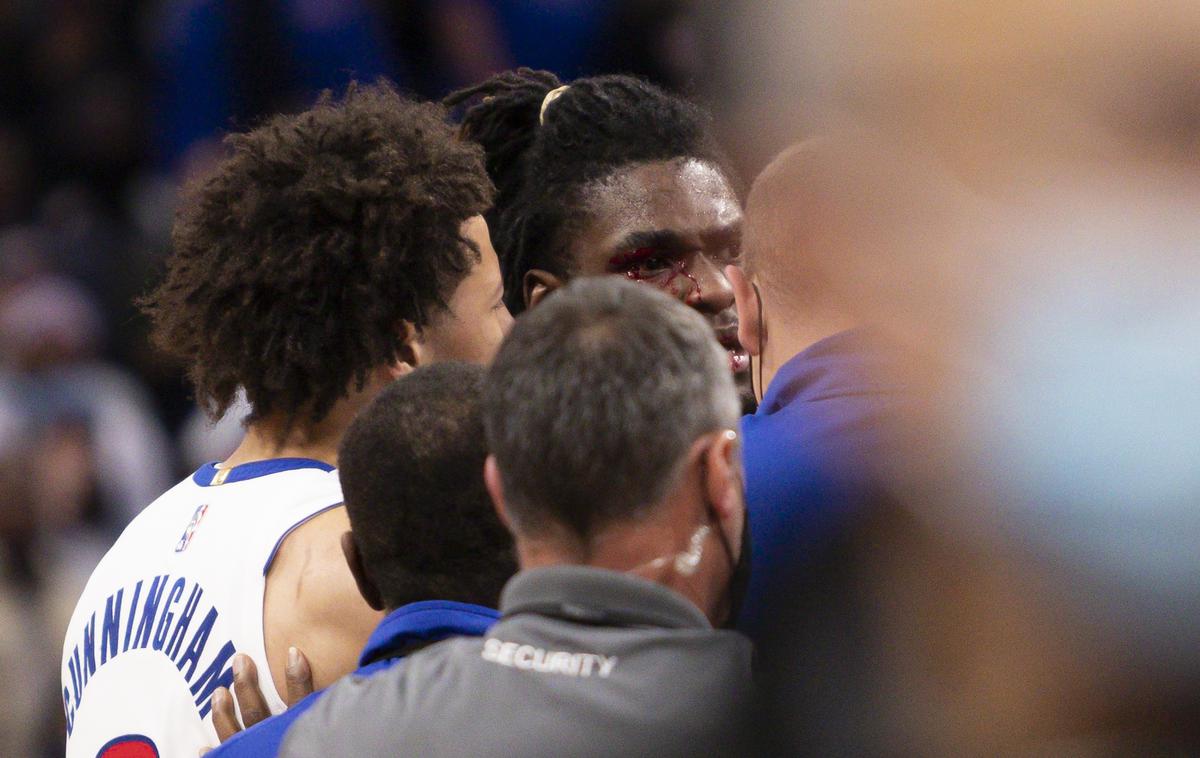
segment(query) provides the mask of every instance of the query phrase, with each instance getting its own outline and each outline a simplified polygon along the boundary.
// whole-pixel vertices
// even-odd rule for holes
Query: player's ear
[[[411,372],[415,368],[423,363],[423,350],[419,332],[411,322],[406,320],[401,322],[401,343],[394,360],[387,367],[388,373],[392,379],[396,379]]]
[[[506,507],[501,476],[494,455],[487,455],[484,466],[484,479],[486,488],[493,502],[493,505],[499,519],[504,526],[511,531],[510,524],[506,511]]]
[[[741,268],[731,265],[725,268],[725,273],[733,291],[738,318],[738,340],[742,346],[750,355],[759,356],[765,336],[765,326],[762,322],[761,294]]]
[[[351,531],[347,530],[342,534],[340,542],[343,553],[360,594],[371,608],[378,611],[384,610],[384,605],[380,591],[365,572],[361,556]]]
[[[542,269],[532,269],[526,272],[523,281],[523,295],[526,308],[531,308],[537,305],[548,295],[563,285],[562,280],[557,276]]]

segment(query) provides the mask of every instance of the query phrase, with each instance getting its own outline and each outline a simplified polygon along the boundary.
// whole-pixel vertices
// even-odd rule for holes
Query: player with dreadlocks
[[[664,289],[707,316],[730,357],[730,364],[742,383],[749,383],[749,358],[737,340],[737,314],[724,267],[740,259],[742,212],[728,164],[710,132],[710,116],[698,106],[635,77],[616,75],[581,78],[566,86],[549,72],[520,68],[449,95],[444,102],[451,107],[469,104],[462,119],[462,134],[484,145],[488,171],[499,193],[487,217],[504,274],[506,303],[514,314],[537,304],[544,296],[577,275],[617,274]]]

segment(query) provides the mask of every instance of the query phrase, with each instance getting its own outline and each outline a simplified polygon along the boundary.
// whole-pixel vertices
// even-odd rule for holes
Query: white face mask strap
[[[645,571],[657,571],[673,563],[673,569],[679,576],[690,577],[696,573],[703,557],[704,543],[712,532],[712,526],[706,523],[699,526],[690,536],[686,550],[651,560],[627,570],[626,573],[639,573]],[[724,438],[732,442],[738,439],[738,433],[731,429],[725,429],[721,433]],[[719,532],[719,537],[732,562],[733,556],[726,537],[723,532]]]
[[[711,531],[711,527],[705,524],[696,529],[688,540],[688,550],[657,558],[629,569],[626,573],[638,573],[648,570],[655,571],[660,570],[669,564],[673,564],[673,570],[681,576],[693,576],[698,569],[703,556],[704,543]]]

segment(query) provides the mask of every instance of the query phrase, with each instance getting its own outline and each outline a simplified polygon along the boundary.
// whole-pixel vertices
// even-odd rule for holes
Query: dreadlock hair
[[[185,363],[199,402],[215,417],[225,412],[241,386],[252,409],[248,423],[279,413],[285,420],[283,435],[299,421],[320,422],[352,385],[361,390],[370,369],[394,360],[402,344],[401,321],[411,322],[418,331],[447,306],[448,299],[481,254],[460,232],[460,224],[488,208],[495,192],[484,169],[482,149],[458,137],[440,105],[407,101],[385,82],[367,86],[350,85],[341,100],[326,91],[312,108],[297,115],[277,115],[253,130],[226,138],[231,153],[202,184],[192,187],[173,229],[174,248],[163,283],[139,302],[153,322],[153,342]]]
[[[514,315],[524,309],[523,283],[526,272],[539,268],[568,279],[575,265],[569,254],[569,240],[585,219],[584,189],[626,167],[638,163],[689,157],[712,163],[732,180],[728,164],[711,133],[711,116],[702,108],[641,79],[620,74],[577,79],[541,113],[546,94],[562,85],[551,72],[518,68],[448,95],[442,103],[453,108],[480,98],[464,111],[460,133],[484,147],[488,172],[498,191],[495,203],[485,218],[503,269],[506,303]]]

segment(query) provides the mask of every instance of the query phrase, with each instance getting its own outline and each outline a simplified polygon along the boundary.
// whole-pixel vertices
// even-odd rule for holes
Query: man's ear
[[[365,571],[360,553],[354,540],[352,532],[348,530],[341,535],[340,543],[346,561],[360,593],[369,606],[376,611],[384,610],[384,603],[378,587],[374,584]]]
[[[502,524],[511,532],[510,522],[507,514],[501,475],[494,455],[489,454],[485,460],[484,469],[484,478],[485,486],[492,500],[495,511]]]
[[[558,276],[541,269],[532,269],[527,271],[523,279],[523,295],[526,308],[536,307],[547,295],[564,285],[562,281]]]
[[[732,265],[725,267],[725,274],[733,290],[739,323],[738,332],[738,339],[742,346],[750,355],[759,356],[765,337],[764,325],[761,319],[762,308],[760,300],[761,295],[741,268]]]
[[[740,540],[740,532],[745,507],[741,468],[740,449],[737,443],[737,433],[731,430],[725,430],[715,435],[715,440],[703,452],[704,485],[708,500],[716,511],[717,518],[731,529],[739,532],[733,536]]]
[[[417,367],[427,361],[419,332],[411,322],[406,320],[401,322],[401,344],[392,363],[385,366],[389,376],[393,380],[412,372]]]

